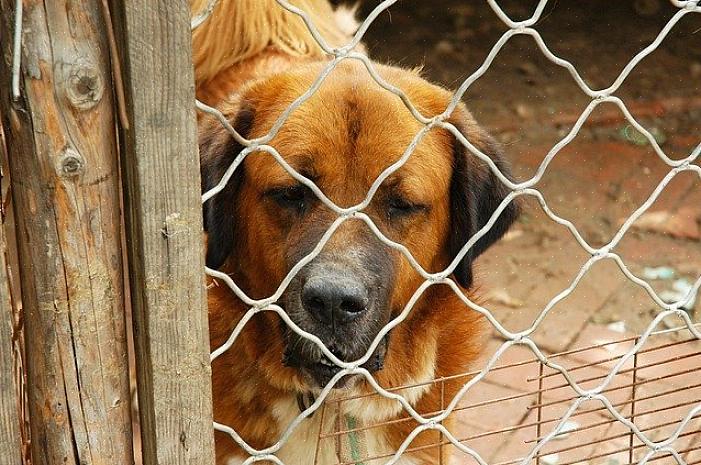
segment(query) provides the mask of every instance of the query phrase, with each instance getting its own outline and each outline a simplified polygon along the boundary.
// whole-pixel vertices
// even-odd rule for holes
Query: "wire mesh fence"
[[[198,110],[216,117],[238,143],[244,146],[217,185],[202,195],[203,203],[220,193],[251,152],[267,152],[294,179],[310,189],[327,208],[336,214],[336,219],[311,251],[290,270],[272,295],[262,299],[251,298],[226,274],[213,269],[205,269],[208,275],[227,284],[233,293],[250,308],[238,323],[226,342],[211,353],[212,362],[230,349],[247,323],[259,312],[275,312],[295,334],[316,344],[324,355],[341,369],[321,391],[288,426],[273,445],[260,449],[253,447],[229,425],[214,422],[214,429],[225,434],[249,455],[246,464],[264,460],[282,464],[276,455],[304,420],[316,414],[326,417],[338,403],[350,400],[332,398],[332,387],[345,375],[360,374],[375,390],[377,395],[400,404],[406,416],[398,421],[412,422],[415,426],[396,451],[382,456],[356,457],[344,462],[342,451],[338,451],[339,463],[396,463],[412,451],[412,441],[423,431],[437,431],[441,439],[431,447],[450,447],[479,464],[487,464],[484,454],[474,445],[476,440],[521,428],[478,432],[467,438],[458,438],[441,424],[448,416],[476,406],[466,406],[464,400],[474,387],[492,372],[510,368],[499,363],[501,357],[513,345],[523,346],[532,351],[538,368],[534,380],[538,386],[533,392],[539,400],[532,408],[538,413],[530,425],[536,430],[522,456],[504,461],[500,465],[529,462],[619,439],[629,441],[628,445],[605,453],[629,452],[628,463],[642,464],[670,455],[682,465],[689,452],[699,449],[698,443],[680,451],[674,445],[679,438],[690,437],[699,431],[686,429],[701,412],[699,401],[643,407],[644,402],[670,395],[672,391],[648,396],[632,394],[624,401],[612,400],[621,386],[621,376],[633,377],[622,386],[633,391],[650,380],[639,376],[649,366],[640,363],[640,356],[665,348],[663,344],[652,348],[647,346],[660,323],[667,317],[676,316],[684,322],[690,338],[685,345],[701,339],[701,333],[682,306],[701,288],[701,276],[695,281],[685,297],[676,302],[665,302],[647,281],[633,273],[615,249],[636,220],[647,211],[671,181],[681,173],[689,171],[701,177],[701,168],[695,164],[701,153],[701,143],[684,158],[670,158],[647,129],[633,117],[625,102],[615,94],[636,66],[656,49],[684,15],[701,13],[699,1],[670,1],[678,9],[653,41],[632,58],[608,87],[597,89],[591,88],[571,63],[553,53],[535,27],[549,1],[541,0],[529,18],[517,22],[508,16],[496,0],[486,1],[507,29],[491,49],[481,66],[459,85],[446,109],[440,114],[423,114],[403,91],[384,80],[367,56],[354,50],[376,18],[397,0],[386,0],[379,3],[363,21],[352,40],[343,47],[331,47],[324,39],[307,13],[284,0],[276,0],[280,7],[300,17],[320,46],[330,57],[328,63],[311,86],[280,114],[267,135],[249,140],[237,132],[219,110],[197,101]],[[380,87],[400,98],[413,116],[422,126],[399,159],[378,176],[361,202],[349,207],[338,206],[310,179],[294,169],[270,143],[291,114],[313,95],[343,60],[358,60]],[[350,219],[363,220],[382,243],[401,252],[423,280],[405,307],[377,335],[364,356],[353,362],[342,361],[322,343],[321,339],[298,326],[277,303],[298,272],[315,258],[342,224]],[[418,263],[407,247],[388,238],[364,211],[388,177],[402,168],[424,136],[434,128],[447,129],[475,157],[484,162],[510,191],[485,226],[466,242],[447,268],[438,272],[429,272]],[[492,159],[480,150],[448,120],[468,88],[484,75],[507,42],[516,35],[529,35],[547,59],[566,70],[590,102],[566,135],[547,153],[533,176],[522,182],[514,182],[502,173]],[[617,106],[631,125],[642,134],[658,156],[669,168],[669,172],[622,225],[610,241],[600,248],[592,246],[569,219],[557,216],[536,186],[557,154],[573,141],[593,111],[607,101]],[[574,279],[541,310],[529,328],[518,332],[508,331],[488,308],[470,300],[450,277],[460,261],[496,222],[508,204],[519,197],[533,197],[552,221],[567,228],[575,240],[590,256]],[[440,411],[420,412],[403,396],[401,388],[386,389],[379,385],[368,370],[362,367],[392,329],[406,320],[419,299],[431,286],[448,285],[462,301],[466,311],[474,311],[484,316],[505,340],[481,370],[458,377],[461,386],[456,397],[445,400]],[[547,356],[532,339],[532,335],[557,304],[571,294],[593,265],[603,260],[612,260],[629,280],[646,291],[659,310],[644,332],[613,357],[573,367],[558,363],[559,354]],[[643,426],[640,419],[670,408],[684,408],[686,412],[681,421],[663,421]],[[612,423],[619,425],[621,430],[598,440],[576,433]],[[319,442],[358,432],[359,427],[345,424],[319,434]],[[578,417],[595,410],[608,413],[609,419],[574,427]],[[193,30],[217,12],[217,1],[213,0],[192,21]],[[606,373],[582,378],[579,373],[593,366],[606,366]],[[559,399],[545,401],[543,395],[564,387],[568,393]],[[579,436],[578,442],[560,447],[554,446],[564,435]],[[498,409],[505,398],[483,402]],[[587,456],[565,460],[569,464],[596,456],[593,452]],[[697,367],[683,373],[664,373],[666,377],[695,373]],[[546,411],[555,404],[562,407],[555,415]],[[661,366],[672,360],[662,360],[652,365]],[[651,434],[666,426],[663,435]]]

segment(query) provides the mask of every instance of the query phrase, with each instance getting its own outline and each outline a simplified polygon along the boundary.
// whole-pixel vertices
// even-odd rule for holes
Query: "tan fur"
[[[193,58],[197,83],[205,83],[226,69],[246,59],[257,56],[263,52],[273,50],[290,57],[301,57],[315,59],[324,58],[324,53],[310,33],[301,18],[283,8],[274,0],[219,0],[211,16],[193,32]],[[337,47],[346,44],[354,30],[349,30],[347,21],[343,22],[344,28],[339,27],[333,10],[327,0],[289,0],[290,4],[299,8],[307,13],[322,36],[330,46]],[[190,0],[191,11],[196,14],[204,10],[211,0]],[[341,10],[342,18],[347,19],[347,10]]]
[[[233,125],[241,108],[252,107],[256,113],[248,138],[266,135],[283,110],[309,87],[326,63],[297,18],[281,11],[274,0],[222,0],[212,16],[194,36],[198,97],[219,108]],[[308,101],[293,112],[271,143],[296,170],[312,164],[317,172],[319,188],[333,201],[345,208],[362,200],[379,174],[401,156],[421,126],[397,97],[380,88],[358,62],[343,62]],[[214,420],[232,427],[252,446],[259,449],[273,445],[297,414],[296,394],[309,390],[296,370],[281,365],[284,343],[277,314],[262,311],[249,321],[232,348],[213,362]],[[414,307],[409,317],[392,331],[384,368],[375,374],[376,381],[386,389],[466,372],[482,346],[480,316],[466,308],[448,286],[430,287]],[[289,238],[299,237],[310,228],[330,225],[336,215],[321,209],[311,218],[294,221],[262,195],[272,187],[295,182],[267,153],[253,153],[244,161],[246,175],[235,203],[228,213],[245,220],[238,231],[233,257],[222,267],[253,299],[270,296],[288,271],[284,259]],[[449,196],[454,139],[447,131],[435,129],[426,135],[403,168],[384,183],[398,186],[406,197],[432,205],[425,217],[398,225],[388,221],[380,203],[385,185],[365,211],[388,237],[405,245],[424,268],[433,272],[445,268],[451,260],[446,246],[450,232]],[[385,80],[403,89],[420,111],[429,116],[443,112],[452,94],[420,78],[416,72],[377,64],[378,70]],[[223,283],[209,288],[211,348],[219,348],[248,309]],[[289,465],[311,465],[320,430],[332,427],[320,424],[320,411],[301,425],[277,456]],[[342,409],[368,425],[407,416],[398,402],[375,396],[344,402]],[[425,414],[441,410],[442,396],[450,401],[466,379],[446,383],[444,391],[435,383],[401,392],[418,411]],[[386,249],[398,262],[390,306],[401,311],[423,280],[396,250]],[[418,424],[412,420],[372,429],[366,436],[373,453],[393,452]],[[213,117],[200,120],[200,138],[208,141],[209,150],[202,154],[204,166],[222,156],[230,137]],[[328,39],[344,41],[348,33],[334,25],[332,8],[325,0],[301,0],[295,3],[319,16]],[[368,228],[358,220],[344,223],[325,247],[346,251]],[[240,464],[247,455],[227,435],[216,433],[217,464]],[[451,119],[475,145],[481,146],[487,139],[462,104]],[[438,446],[405,454],[399,464],[439,464]],[[325,440],[318,465],[336,464],[335,448]],[[411,447],[435,444],[440,440],[437,432],[424,432],[415,439]],[[334,392],[334,397],[375,392],[364,380],[348,391]],[[192,0],[193,11],[199,11],[207,0]],[[443,424],[450,429],[454,423],[451,416]],[[332,412],[324,421],[333,423]]]

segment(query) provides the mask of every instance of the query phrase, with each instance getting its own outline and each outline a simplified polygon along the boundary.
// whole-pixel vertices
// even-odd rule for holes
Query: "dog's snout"
[[[313,277],[307,280],[302,289],[302,302],[305,309],[315,318],[325,324],[331,325],[348,323],[361,315],[368,308],[369,298],[367,288],[358,281],[344,277],[324,276],[326,277]]]

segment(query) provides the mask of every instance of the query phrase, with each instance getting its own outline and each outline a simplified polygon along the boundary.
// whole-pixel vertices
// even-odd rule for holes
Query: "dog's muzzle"
[[[339,251],[337,244],[333,251],[322,253],[300,271],[290,284],[283,297],[283,305],[289,316],[301,329],[318,337],[335,357],[344,362],[352,362],[365,356],[378,334],[389,320],[391,312],[389,299],[393,272],[391,260],[386,259],[380,250],[356,247]],[[299,370],[310,389],[321,389],[337,375],[341,368],[325,356],[318,346],[285,326],[283,330],[287,341],[283,363]],[[388,342],[384,337],[362,367],[373,373],[382,369]],[[344,376],[335,384],[337,388],[346,386],[352,377]]]

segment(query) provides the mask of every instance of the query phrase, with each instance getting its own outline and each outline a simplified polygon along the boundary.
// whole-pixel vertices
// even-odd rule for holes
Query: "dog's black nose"
[[[331,325],[348,323],[361,315],[368,307],[369,300],[367,288],[357,281],[344,277],[325,276],[327,277],[312,277],[304,284],[301,297],[304,308],[313,316],[323,323]]]

